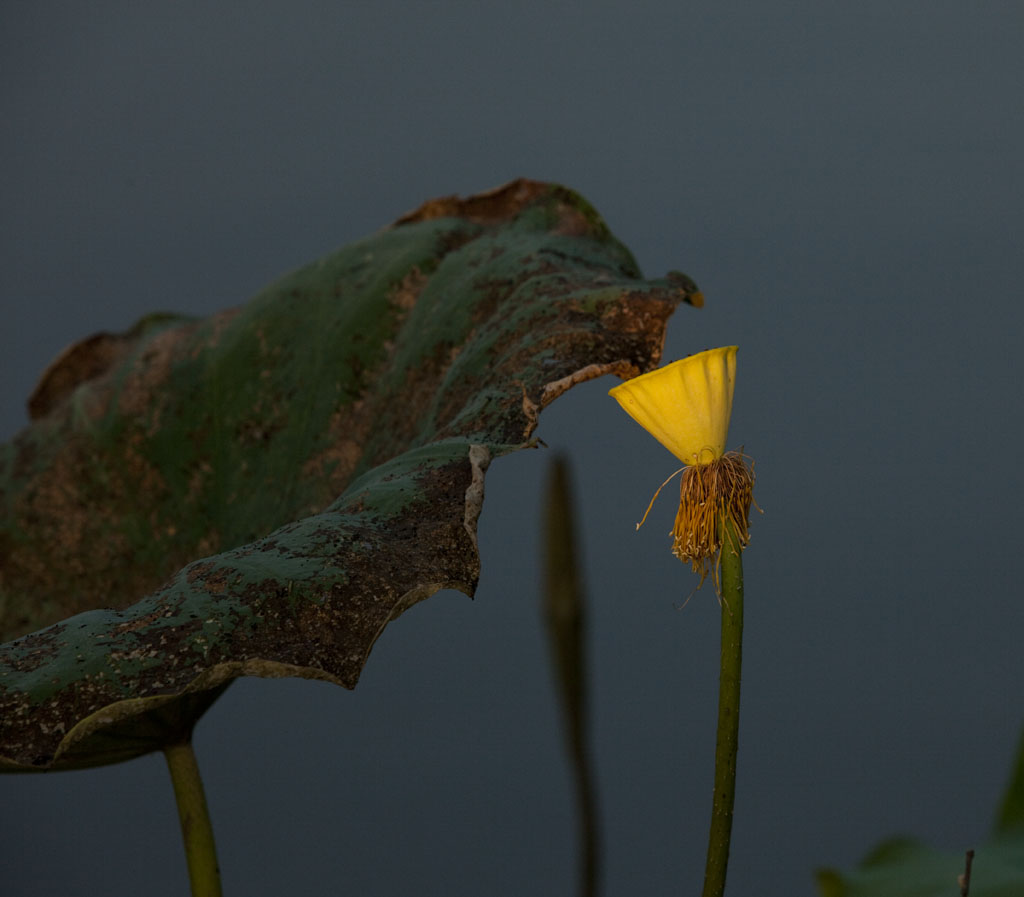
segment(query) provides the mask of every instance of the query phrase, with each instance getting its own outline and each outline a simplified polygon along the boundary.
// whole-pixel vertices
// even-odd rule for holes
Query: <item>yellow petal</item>
[[[728,346],[698,353],[627,381],[608,391],[632,417],[678,458],[686,464],[706,463],[722,456],[725,450],[733,396],[737,346]]]

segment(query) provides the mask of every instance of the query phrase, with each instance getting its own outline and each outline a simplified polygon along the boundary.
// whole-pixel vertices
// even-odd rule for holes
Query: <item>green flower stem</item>
[[[221,897],[222,892],[214,838],[203,786],[195,754],[189,738],[181,742],[165,747],[164,751],[174,790],[179,813],[193,897]]]
[[[743,614],[743,587],[742,550],[733,526],[723,519],[725,535],[721,558],[720,579],[722,609],[719,702],[716,748],[713,803],[703,893],[703,897],[720,897],[724,893],[729,853],[734,804],[739,725]]]

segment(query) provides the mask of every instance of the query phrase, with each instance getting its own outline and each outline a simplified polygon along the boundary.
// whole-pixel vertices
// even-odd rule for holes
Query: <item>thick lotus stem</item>
[[[731,547],[739,542],[739,533],[727,519],[723,517],[722,526],[727,538],[720,555],[721,633],[719,699],[715,760],[714,787],[703,897],[720,897],[724,893],[730,845],[735,792],[739,728],[743,618],[743,578],[741,549]]]

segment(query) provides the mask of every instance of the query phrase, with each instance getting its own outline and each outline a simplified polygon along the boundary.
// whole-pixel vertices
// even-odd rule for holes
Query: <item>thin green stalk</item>
[[[600,858],[598,816],[587,734],[587,687],[585,629],[585,599],[577,559],[573,506],[567,460],[556,455],[549,474],[545,515],[545,615],[566,726],[567,745],[574,774],[578,807],[580,848],[579,897],[594,897],[598,892]]]
[[[221,897],[222,892],[214,838],[203,786],[195,755],[190,738],[163,748],[171,778],[178,808],[193,897]]]
[[[734,528],[723,518],[725,536],[721,553],[720,581],[722,606],[719,702],[713,801],[703,893],[703,897],[722,897],[725,887],[734,805],[739,726],[743,614],[743,587],[742,550]]]

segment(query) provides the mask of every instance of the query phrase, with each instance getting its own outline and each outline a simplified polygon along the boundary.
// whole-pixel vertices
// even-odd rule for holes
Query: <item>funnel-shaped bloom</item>
[[[632,417],[686,465],[705,463],[721,457],[725,451],[735,380],[737,346],[730,346],[701,352],[624,382],[608,392]]]
[[[673,553],[705,578],[709,561],[715,583],[723,542],[728,540],[737,553],[749,543],[748,520],[754,481],[753,469],[742,453],[725,451],[735,380],[737,346],[707,350],[627,381],[608,391],[623,408],[685,465],[680,488],[680,504],[673,529]],[[729,528],[735,533],[735,540],[728,535]]]

